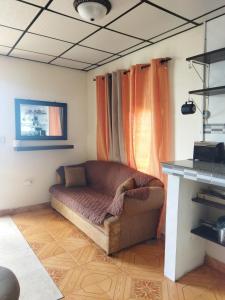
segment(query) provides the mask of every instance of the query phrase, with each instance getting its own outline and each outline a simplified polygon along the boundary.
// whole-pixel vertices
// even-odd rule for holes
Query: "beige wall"
[[[103,74],[107,72],[111,72],[118,69],[127,69],[132,65],[140,63],[148,63],[151,58],[164,57],[171,57],[174,59],[169,63],[170,67],[170,75],[171,99],[173,108],[174,134],[174,141],[175,159],[186,159],[192,157],[193,149],[193,144],[195,140],[200,140],[202,135],[201,120],[201,116],[199,112],[194,115],[185,116],[181,115],[180,110],[181,106],[187,98],[189,90],[200,88],[202,83],[197,76],[194,71],[189,69],[185,58],[203,52],[203,28],[202,26],[171,38],[127,56],[88,73],[87,83],[88,85],[88,136],[88,154],[89,158],[96,158],[96,112],[95,83],[92,79],[97,75]],[[201,98],[199,98],[198,102],[201,107]]]
[[[55,170],[57,166],[81,161],[96,158],[96,112],[95,83],[92,79],[98,74],[102,74],[119,69],[126,69],[137,63],[147,63],[151,58],[171,56],[173,59],[170,63],[171,96],[173,108],[175,159],[191,158],[194,140],[201,139],[201,117],[199,112],[192,116],[182,116],[179,109],[187,97],[188,90],[198,88],[201,84],[194,72],[188,68],[185,58],[203,50],[203,28],[199,27],[139,51],[88,73],[81,72],[43,64],[10,58],[0,57],[0,179],[0,209],[12,208],[46,202],[49,198],[48,189],[55,179]],[[63,150],[28,152],[14,152],[13,147],[13,141],[15,137],[14,110],[14,101],[15,97],[55,101],[68,102],[68,123],[69,139],[68,143],[75,144],[75,150]],[[25,181],[31,179],[34,183],[30,186],[25,186]],[[56,144],[65,142],[51,142],[47,144]],[[46,144],[46,142],[41,142],[37,144]]]
[[[86,73],[53,66],[48,66],[44,64],[31,62],[12,58],[0,57],[0,210],[5,209],[19,207],[41,203],[48,201],[49,197],[48,191],[49,187],[55,180],[55,170],[59,165],[72,163],[86,160],[86,139],[87,125],[85,116],[87,111],[86,100]],[[20,98],[67,102],[68,104],[68,129],[69,141],[41,142],[37,144],[75,144],[75,150],[36,151],[32,152],[15,152],[13,149],[13,140],[15,139],[14,106],[14,98]],[[24,184],[27,179],[32,179],[33,183],[30,187]],[[27,144],[36,144],[30,142]]]

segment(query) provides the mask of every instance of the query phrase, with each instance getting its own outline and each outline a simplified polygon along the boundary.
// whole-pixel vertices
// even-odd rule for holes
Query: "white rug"
[[[4,217],[0,219],[0,266],[6,267],[14,272],[19,282],[20,286],[20,300],[55,300],[62,299],[63,296],[53,281],[36,256],[33,252],[29,245],[14,223],[10,217]]]

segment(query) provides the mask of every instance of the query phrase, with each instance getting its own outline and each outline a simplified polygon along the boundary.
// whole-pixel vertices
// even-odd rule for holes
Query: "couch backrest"
[[[116,192],[117,187],[127,179],[131,177],[135,178],[136,187],[151,186],[163,186],[161,181],[152,176],[145,174],[118,162],[106,161],[87,161],[85,164],[86,169],[86,173],[88,184],[94,188],[104,190],[104,192],[112,196],[114,196]]]
[[[136,187],[153,186],[163,186],[160,180],[152,176],[138,171],[123,164],[117,162],[107,161],[89,161],[75,166],[84,166],[86,171],[86,177],[88,185],[94,188],[102,191],[111,196],[115,195],[117,187],[127,179],[133,177],[135,180]],[[62,166],[57,169],[57,174],[59,175],[61,184],[65,184],[64,166]],[[72,165],[72,167],[76,165]]]

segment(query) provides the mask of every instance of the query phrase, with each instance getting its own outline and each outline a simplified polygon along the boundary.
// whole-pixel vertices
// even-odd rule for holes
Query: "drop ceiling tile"
[[[28,32],[32,32],[45,35],[63,40],[76,43],[82,39],[98,29],[98,27],[84,23],[84,22],[77,21],[70,18],[55,14],[55,13],[44,11],[41,15],[31,27]]]
[[[12,47],[16,42],[18,40],[22,33],[21,31],[8,28],[0,26],[0,44],[4,46],[7,46]]]
[[[33,52],[26,51],[18,49],[14,49],[11,53],[10,56],[16,57],[18,58],[22,58],[30,60],[33,60],[41,62],[48,62],[55,58],[53,57],[55,56],[51,56],[37,53]]]
[[[90,66],[90,64],[88,64],[76,61],[60,58],[58,58],[52,62],[52,64],[62,66],[78,69],[84,69]]]
[[[0,19],[0,24],[24,30],[30,23],[40,10],[39,8],[29,5],[23,3],[18,1],[12,0],[1,0]]]
[[[154,36],[185,23],[185,21],[179,18],[173,16],[159,9],[154,7],[147,4],[142,4],[134,10],[127,14],[110,25],[109,28],[128,34],[136,36],[140,38],[147,39]]]
[[[150,40],[151,42],[155,43],[159,41],[172,36],[179,33],[189,29],[196,27],[192,24],[187,24],[185,25],[170,31],[164,34],[158,36]]]
[[[93,23],[95,24],[103,26],[105,25],[135,5],[141,1],[139,0],[110,0],[112,7],[110,13],[100,20]],[[48,7],[51,9],[64,14],[80,19],[79,15],[75,10],[73,6],[73,4],[74,0],[65,0],[67,1],[59,0],[54,0],[50,6]]]
[[[97,65],[92,65],[84,70],[89,71],[98,67]]]
[[[50,0],[25,0],[28,2],[32,4],[33,4],[44,7],[48,2]]]
[[[225,5],[225,1],[223,0],[193,0],[178,0],[180,1],[174,0],[169,0],[171,1],[165,0],[152,0],[150,1],[154,3],[176,13],[185,17],[191,19],[195,18],[201,15],[219,7],[223,5]]]
[[[224,8],[217,10],[214,12],[208,14],[195,20],[197,22],[201,23],[212,19],[223,14],[225,14],[225,6]]]
[[[80,44],[87,46],[106,51],[113,53],[116,53],[124,50],[131,46],[135,45],[141,42],[140,41],[140,40],[122,35],[122,34],[117,33],[104,29],[102,29],[95,34],[88,38]]]
[[[11,48],[9,47],[1,46],[0,44],[0,54],[3,55],[7,55],[9,52]]]
[[[72,45],[68,43],[55,40],[40,36],[34,35],[30,33],[26,33],[25,35],[18,44],[17,48],[24,50],[32,51],[50,55],[57,56],[64,52],[65,51]]]
[[[114,55],[110,57],[109,58],[102,61],[98,62],[99,65],[102,65],[110,62],[120,58],[120,56]]]
[[[121,55],[126,55],[133,52],[134,51],[136,51],[143,48],[151,45],[150,43],[144,42],[142,43],[140,43],[140,44],[130,48],[119,53]]]
[[[70,50],[63,55],[62,57],[69,58],[67,59],[72,59],[80,61],[94,64],[101,60],[102,60],[107,58],[112,55],[101,51],[96,50],[80,46],[76,46]]]

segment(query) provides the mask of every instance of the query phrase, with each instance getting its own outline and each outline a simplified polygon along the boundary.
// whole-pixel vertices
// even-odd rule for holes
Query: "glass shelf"
[[[220,209],[225,209],[225,201],[224,199],[224,204],[222,204],[211,201],[205,199],[199,198],[195,197],[197,198],[193,198],[192,201],[200,204],[215,208]]]
[[[225,86],[217,86],[219,87],[215,87],[203,89],[189,91],[189,94],[192,94],[206,96],[211,96],[225,94]]]
[[[225,60],[225,48],[221,48],[216,50],[204,53],[187,58],[186,61],[195,61],[197,62],[209,64],[219,62]]]

